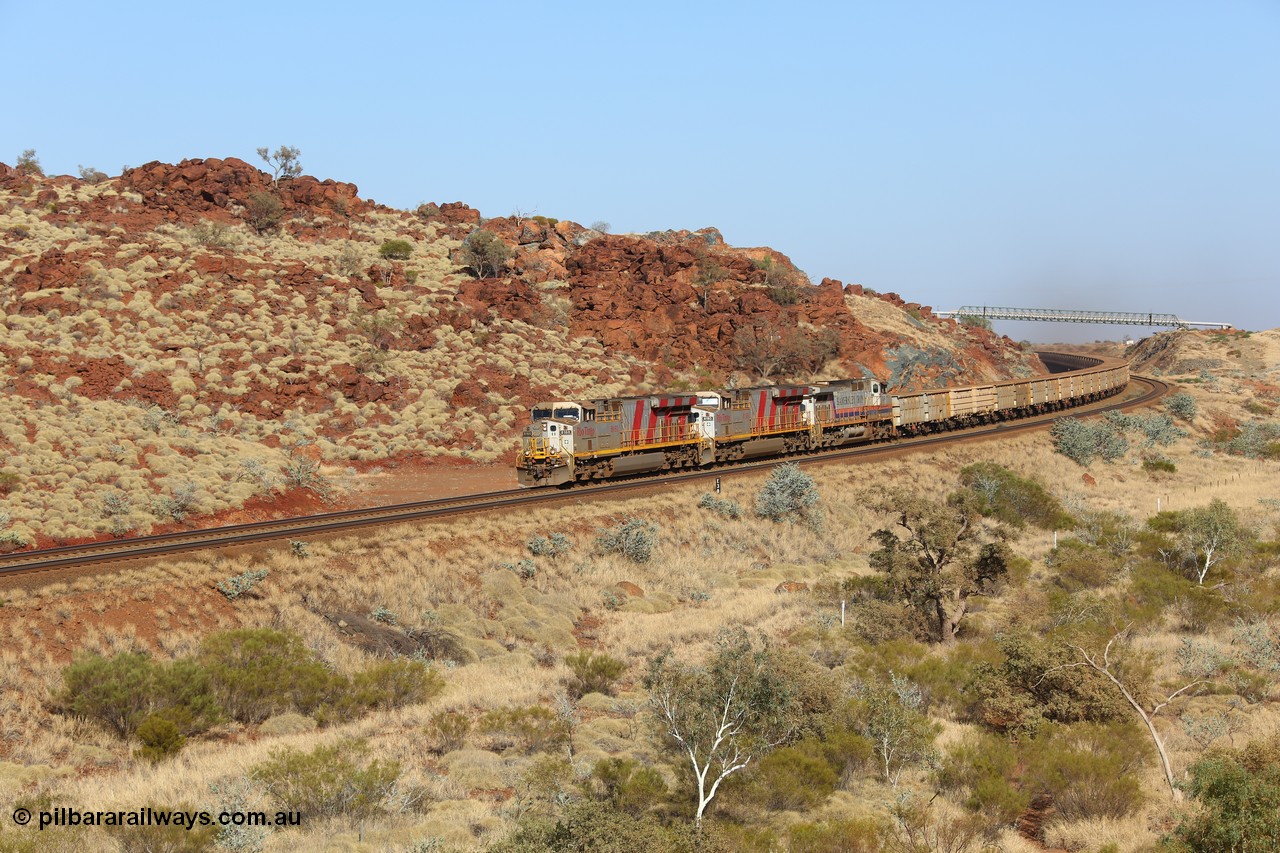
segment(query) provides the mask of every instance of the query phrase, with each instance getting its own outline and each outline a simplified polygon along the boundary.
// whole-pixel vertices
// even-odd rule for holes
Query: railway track
[[[294,539],[367,527],[382,526],[473,512],[501,509],[539,502],[589,499],[610,494],[770,469],[784,461],[815,465],[908,452],[957,441],[1001,437],[1043,427],[1062,413],[1054,413],[970,429],[826,452],[815,455],[799,455],[692,471],[646,476],[575,487],[571,489],[509,490],[457,498],[438,499],[274,520],[0,555],[0,576],[51,571],[129,560],[151,558],[189,551],[238,546],[272,540]],[[1137,399],[1103,401],[1074,409],[1076,413],[1091,414],[1142,406],[1166,394],[1169,385],[1154,378],[1133,376],[1130,384],[1145,384],[1148,390]]]

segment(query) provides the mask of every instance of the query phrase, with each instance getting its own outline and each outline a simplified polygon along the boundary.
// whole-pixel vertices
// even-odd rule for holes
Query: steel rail
[[[725,463],[706,469],[649,475],[577,486],[571,489],[516,489],[455,498],[436,499],[210,528],[0,555],[0,575],[45,571],[186,552],[343,531],[516,506],[545,501],[560,501],[689,482],[768,469],[784,463],[823,464],[859,457],[868,458],[958,441],[1000,436],[1040,428],[1068,409],[998,423],[952,430],[943,433],[814,453],[794,454],[745,463]],[[1145,382],[1151,389],[1139,398],[1100,406],[1100,400],[1071,408],[1088,414],[1139,407],[1166,394],[1169,385],[1154,378],[1131,376],[1131,381]],[[1079,355],[1045,361],[1060,365],[1079,364]]]

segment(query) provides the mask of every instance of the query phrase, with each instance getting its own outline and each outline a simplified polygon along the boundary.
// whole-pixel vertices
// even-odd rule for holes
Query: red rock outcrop
[[[246,206],[255,193],[270,192],[278,197],[286,210],[302,209],[349,214],[364,212],[371,204],[359,198],[356,185],[329,180],[321,181],[306,175],[273,182],[271,176],[238,158],[188,159],[174,166],[156,161],[125,171],[120,178],[123,186],[143,195],[148,205],[166,210],[207,212],[227,209],[233,204]]]

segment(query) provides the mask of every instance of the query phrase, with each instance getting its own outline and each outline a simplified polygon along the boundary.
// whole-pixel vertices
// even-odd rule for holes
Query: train
[[[959,429],[1061,410],[1116,395],[1129,384],[1129,366],[1124,360],[1055,353],[1040,353],[1045,361],[1068,369],[1061,372],[976,385],[893,393],[881,379],[864,378],[703,391],[672,392],[581,401],[554,401],[536,404],[522,433],[516,464],[518,482],[522,487],[567,486],[647,473],[727,465],[761,457],[812,453],[857,444]]]

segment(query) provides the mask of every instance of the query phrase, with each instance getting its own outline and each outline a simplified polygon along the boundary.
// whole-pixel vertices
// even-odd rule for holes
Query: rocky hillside
[[[1140,341],[1125,355],[1133,360],[1134,370],[1166,376],[1198,375],[1207,371],[1219,372],[1228,376],[1239,376],[1263,382],[1280,380],[1280,329],[1255,332],[1241,330],[1217,331],[1181,330],[1158,334]]]
[[[483,217],[462,203],[425,204],[410,212],[362,200],[355,185],[301,176],[279,180],[239,159],[150,163],[115,177],[45,177],[32,168],[0,167],[0,451],[7,460],[0,475],[0,547],[147,531],[274,500],[290,490],[324,491],[325,474],[387,460],[499,462],[507,458],[530,403],[542,397],[589,397],[657,389],[871,374],[905,387],[1024,374],[1041,366],[1009,340],[933,317],[928,308],[828,279],[814,287],[784,256],[769,249],[732,249],[715,229],[618,236],[543,217]]]

